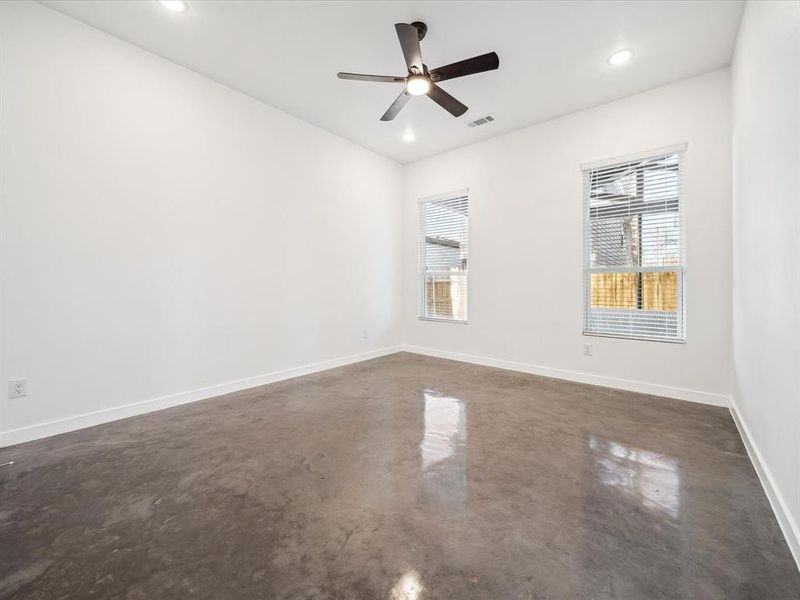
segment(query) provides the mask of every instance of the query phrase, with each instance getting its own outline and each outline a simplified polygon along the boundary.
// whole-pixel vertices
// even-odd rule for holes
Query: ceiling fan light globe
[[[406,89],[409,94],[417,96],[426,94],[430,90],[431,84],[429,79],[422,75],[408,77],[406,84]]]

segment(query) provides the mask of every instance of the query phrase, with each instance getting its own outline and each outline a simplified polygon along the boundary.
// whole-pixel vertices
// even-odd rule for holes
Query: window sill
[[[469,322],[466,320],[462,320],[442,318],[430,317],[418,316],[418,320],[423,321],[439,322],[448,323],[452,323],[465,325]]]
[[[632,336],[609,334],[596,333],[583,331],[581,335],[588,337],[597,337],[618,339],[634,341],[644,341],[665,343],[672,344],[686,344],[686,338],[675,338],[673,339],[667,338],[637,336]]]

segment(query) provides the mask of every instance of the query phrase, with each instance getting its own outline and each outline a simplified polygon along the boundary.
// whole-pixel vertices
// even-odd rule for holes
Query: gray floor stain
[[[46,560],[40,560],[29,564],[0,579],[0,594],[10,594],[21,587],[34,581],[49,567],[52,561]]]

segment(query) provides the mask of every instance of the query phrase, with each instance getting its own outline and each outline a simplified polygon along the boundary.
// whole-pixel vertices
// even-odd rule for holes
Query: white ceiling
[[[168,12],[156,1],[44,0],[48,6],[400,162],[408,162],[684,78],[729,65],[744,1],[685,1],[397,2],[257,2],[188,0],[189,10],[180,14]],[[402,89],[402,85],[337,80],[337,71],[405,76],[405,68],[393,23],[423,20],[429,28],[422,45],[423,59],[432,68],[494,50],[500,55],[500,70],[441,83],[442,87],[471,108],[457,120],[426,97],[414,97],[392,123],[378,120]],[[616,48],[633,48],[636,57],[623,67],[610,67],[605,60]],[[473,129],[466,122],[490,112],[495,122]],[[404,142],[400,136],[408,129],[416,132],[416,141]]]

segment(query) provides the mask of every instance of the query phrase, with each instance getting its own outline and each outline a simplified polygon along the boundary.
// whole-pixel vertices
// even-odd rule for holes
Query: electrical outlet
[[[368,339],[369,337],[369,333],[367,329],[363,329],[365,330],[362,330],[362,335],[363,339]]]
[[[22,397],[26,396],[27,390],[27,382],[23,379],[18,380],[9,380],[9,398],[15,398]]]
[[[591,344],[584,344],[583,354],[586,356],[592,356],[593,352],[593,348]]]

